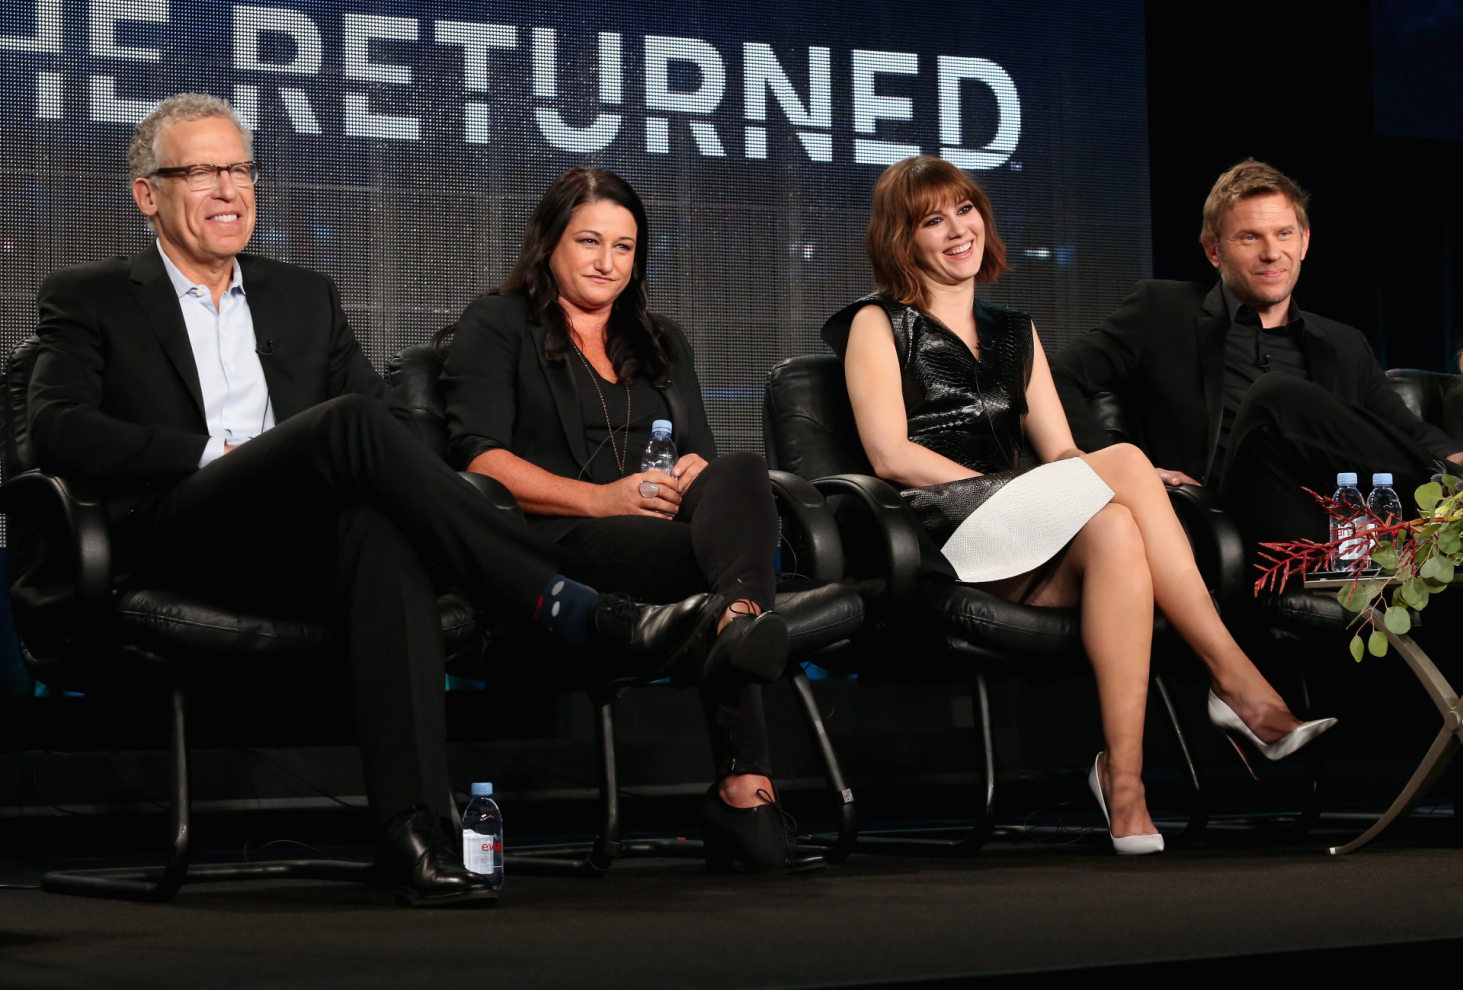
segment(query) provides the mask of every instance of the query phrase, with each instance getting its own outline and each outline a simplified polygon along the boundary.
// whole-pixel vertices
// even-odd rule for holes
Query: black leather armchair
[[[818,753],[829,790],[835,795],[838,839],[825,857],[839,861],[851,850],[855,835],[853,794],[845,784],[810,685],[799,662],[841,647],[863,623],[863,603],[857,593],[838,582],[844,568],[837,528],[816,490],[799,478],[774,472],[773,481],[788,546],[803,572],[803,579],[781,584],[776,607],[788,622],[790,662],[785,673]],[[699,844],[678,840],[621,841],[615,751],[614,701],[628,688],[679,672],[653,668],[608,678],[601,669],[583,663],[583,651],[558,650],[538,636],[531,647],[535,656],[551,656],[535,668],[550,672],[548,679],[513,686],[521,690],[585,692],[595,710],[601,814],[598,836],[590,846],[513,850],[515,869],[542,867],[555,871],[600,872],[618,855],[629,853],[699,854]],[[397,396],[411,411],[423,440],[445,458],[448,441],[440,386],[441,356],[431,345],[413,345],[396,354],[386,375]],[[512,645],[538,633],[521,623],[494,626],[487,632],[489,646],[469,668],[490,668],[501,689],[503,675],[522,676],[493,662],[494,656],[517,654],[522,647]],[[516,502],[504,486],[481,475],[467,475],[503,511],[520,513]]]
[[[322,622],[242,612],[165,589],[120,588],[113,567],[105,504],[78,483],[37,470],[26,426],[27,388],[38,344],[33,337],[12,352],[4,377],[4,484],[0,488],[0,510],[7,516],[13,609],[25,660],[36,679],[56,689],[167,697],[169,703],[170,813],[172,844],[165,867],[47,873],[41,885],[51,891],[140,900],[168,900],[183,883],[286,876],[361,881],[370,879],[370,863],[300,860],[190,867],[190,827],[186,699],[195,690],[237,688],[237,671],[248,670],[252,679],[269,679],[271,671],[295,686],[307,685],[313,672],[325,679],[338,677],[345,661],[332,627]],[[475,611],[461,598],[446,595],[439,601],[448,651],[465,651],[474,645]]]
[[[982,763],[979,814],[965,838],[939,845],[956,853],[978,850],[991,831],[995,778],[987,679],[999,676],[1076,676],[1088,673],[1076,608],[1039,608],[1014,604],[969,585],[919,580],[920,555],[937,552],[892,487],[875,477],[861,447],[846,392],[841,363],[832,354],[792,358],[781,363],[769,375],[764,411],[764,435],[770,464],[812,481],[817,490],[836,503],[848,567],[864,593],[871,620],[853,646],[819,661],[830,668],[858,673],[862,682],[970,683]],[[1187,832],[1202,829],[1204,818],[1198,799],[1198,778],[1166,684],[1155,674],[1154,693],[1164,707],[1184,771],[1197,799]],[[898,847],[928,851],[932,844],[900,841]]]

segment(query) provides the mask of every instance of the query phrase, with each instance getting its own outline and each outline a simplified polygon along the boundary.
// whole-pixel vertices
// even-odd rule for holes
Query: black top
[[[646,381],[637,380],[629,386],[608,382],[575,354],[564,358],[577,387],[585,442],[591,453],[580,479],[598,484],[605,484],[639,471],[641,459],[649,440],[654,420],[670,418],[662,393]],[[623,471],[616,457],[624,457]],[[628,435],[626,430],[627,414],[629,426]]]
[[[829,319],[822,329],[823,340],[843,357],[853,316],[866,305],[879,304],[889,317],[899,358],[909,439],[983,475],[901,493],[937,539],[947,538],[959,522],[1016,473],[1023,437],[1023,418],[1027,410],[1025,392],[1033,362],[1033,338],[1029,315],[977,300],[974,309],[981,355],[978,359],[963,340],[927,313],[876,294],[858,300]]]
[[[1310,376],[1302,339],[1304,319],[1297,307],[1291,304],[1287,323],[1278,327],[1264,328],[1254,305],[1240,302],[1226,286],[1221,290],[1230,315],[1230,324],[1226,335],[1222,406],[1217,448],[1212,472],[1206,481],[1212,485],[1219,485],[1235,418],[1247,392],[1262,377],[1271,373],[1309,380]]]

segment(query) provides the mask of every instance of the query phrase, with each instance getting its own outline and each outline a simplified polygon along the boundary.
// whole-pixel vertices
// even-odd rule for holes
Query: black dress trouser
[[[425,805],[451,817],[451,791],[446,769],[442,636],[436,589],[438,581],[461,588],[477,606],[527,617],[550,578],[558,571],[556,550],[531,534],[521,522],[497,509],[423,445],[379,400],[354,394],[328,401],[288,419],[143,504],[116,525],[120,559],[133,565],[132,585],[169,587],[268,614],[307,617],[334,614],[345,633],[350,663],[353,702],[369,799],[379,822],[413,806]]]
[[[1399,427],[1309,381],[1271,373],[1258,380],[1247,392],[1236,415],[1221,490],[1222,501],[1239,526],[1252,552],[1256,543],[1327,538],[1326,514],[1302,488],[1328,496],[1334,491],[1337,472],[1355,471],[1364,494],[1374,472],[1391,472],[1405,511],[1415,509],[1412,492],[1439,470],[1459,470],[1422,447]]]
[[[602,590],[623,592],[649,602],[672,602],[706,589],[732,600],[747,598],[766,611],[775,605],[774,558],[778,540],[778,519],[765,461],[757,454],[739,451],[713,459],[686,492],[674,520],[624,515],[582,521],[558,540],[565,553],[563,574]],[[702,686],[701,698],[707,719],[716,773],[724,774],[735,760],[738,768],[751,767],[770,774],[761,686],[754,685],[719,689]]]

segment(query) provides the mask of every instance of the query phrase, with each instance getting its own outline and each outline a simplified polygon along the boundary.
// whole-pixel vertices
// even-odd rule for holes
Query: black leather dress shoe
[[[672,665],[693,651],[707,649],[707,635],[715,616],[710,604],[712,596],[706,593],[694,595],[679,602],[662,605],[649,605],[638,603],[621,594],[610,593],[597,596],[591,609],[596,643],[622,654],[655,658],[657,669]]]
[[[449,821],[428,808],[419,808],[392,826],[378,847],[375,868],[378,884],[393,888],[399,901],[415,906],[438,907],[475,905],[486,906],[496,902],[497,892],[490,887],[486,878],[467,870],[462,862],[460,838]]]

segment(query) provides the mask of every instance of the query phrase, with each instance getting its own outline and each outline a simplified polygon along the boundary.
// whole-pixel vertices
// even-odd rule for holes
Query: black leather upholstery
[[[1444,400],[1447,393],[1456,388],[1463,387],[1463,375],[1446,374],[1415,369],[1389,369],[1385,373],[1388,383],[1414,414],[1424,421],[1445,429],[1455,436],[1459,435],[1458,431],[1463,424],[1450,424],[1445,421]]]

